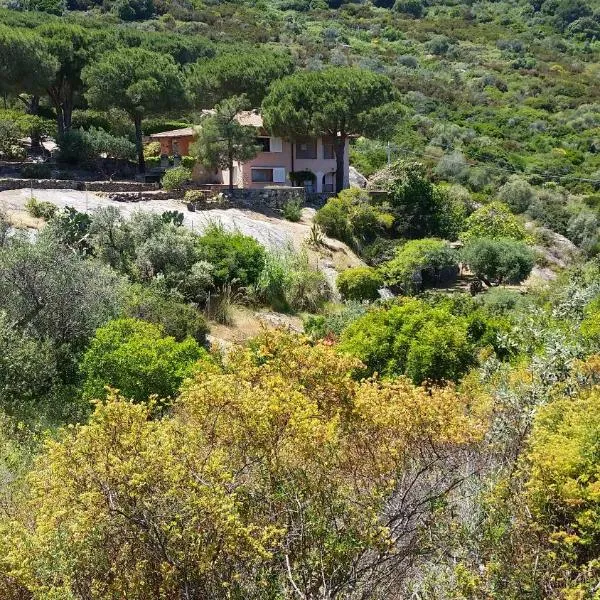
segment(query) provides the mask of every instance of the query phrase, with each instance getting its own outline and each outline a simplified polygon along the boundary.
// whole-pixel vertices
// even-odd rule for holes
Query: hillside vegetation
[[[187,158],[163,177],[164,190],[184,191],[197,158],[214,168],[252,154],[256,131],[233,123],[240,108],[262,107],[265,118],[281,136],[335,127],[350,140],[350,163],[368,177],[368,188],[339,190],[316,212],[291,199],[280,213],[306,238],[297,248],[266,249],[258,240],[215,223],[193,232],[182,212],[120,211],[110,203],[88,213],[28,196],[21,222],[13,207],[0,215],[0,595],[8,600],[407,600],[599,600],[600,568],[600,4],[595,0],[525,0],[461,3],[430,0],[241,0],[0,0],[0,168],[27,178],[110,177],[122,167],[133,172],[158,165],[160,149],[143,136],[197,123],[201,110],[217,107]],[[267,328],[236,345],[209,337],[256,311],[295,330]],[[336,274],[333,244],[354,251],[352,266]],[[203,193],[187,188],[184,203],[206,202]],[[58,144],[51,158],[39,145],[52,139]]]

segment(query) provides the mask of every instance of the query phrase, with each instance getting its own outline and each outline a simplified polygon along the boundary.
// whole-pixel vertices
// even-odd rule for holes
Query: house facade
[[[150,135],[151,141],[159,142],[161,147],[161,155],[166,156],[187,156],[190,152],[190,147],[194,139],[195,130],[191,127],[181,129],[157,133]]]
[[[255,158],[245,162],[234,163],[233,176],[234,186],[239,188],[254,189],[277,186],[292,186],[305,187],[310,193],[334,193],[337,166],[332,138],[320,137],[316,138],[308,137],[292,141],[273,136],[264,128],[262,117],[255,111],[246,111],[237,116],[241,124],[257,127],[257,145],[262,149]],[[191,128],[151,135],[151,140],[160,141],[162,154],[173,155],[177,149],[181,155],[185,154],[193,140],[194,132]],[[229,170],[221,170],[210,173],[200,167],[194,170],[194,180],[200,184],[229,184]],[[344,164],[344,187],[349,187],[349,146],[347,141]]]

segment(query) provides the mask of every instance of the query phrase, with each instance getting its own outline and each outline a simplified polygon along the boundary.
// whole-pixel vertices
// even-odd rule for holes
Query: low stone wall
[[[222,195],[230,205],[243,208],[263,207],[280,210],[289,200],[300,200],[303,204],[307,201],[304,187],[279,187],[277,188],[249,189],[219,190],[216,195],[222,194]]]
[[[0,178],[0,191],[31,188],[34,189],[66,189],[83,190],[103,192],[153,191],[159,189],[159,184],[143,183],[128,181],[92,181],[88,182],[73,180],[43,179],[34,179]]]

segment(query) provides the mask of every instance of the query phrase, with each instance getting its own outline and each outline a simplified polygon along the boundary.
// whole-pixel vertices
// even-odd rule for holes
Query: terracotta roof
[[[177,137],[182,137],[193,136],[195,135],[195,131],[193,127],[189,127],[185,128],[157,133],[149,135],[152,138]]]
[[[240,124],[246,126],[253,126],[259,128],[263,128],[263,120],[261,115],[255,110],[251,111],[242,111],[237,115],[237,119]],[[196,132],[193,127],[155,133],[149,136],[151,138],[170,138],[194,136]],[[214,115],[214,110],[203,110],[201,115],[206,116]]]

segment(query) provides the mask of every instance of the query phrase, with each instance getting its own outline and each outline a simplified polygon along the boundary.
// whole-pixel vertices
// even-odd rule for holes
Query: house
[[[335,186],[336,161],[334,151],[333,139],[324,137],[296,139],[292,141],[273,136],[265,129],[261,115],[256,111],[244,111],[238,115],[238,120],[241,124],[257,127],[257,144],[262,148],[254,159],[234,165],[233,179],[235,187],[250,189],[278,186],[301,186],[314,193],[334,193]],[[188,150],[194,134],[193,127],[153,134],[150,139],[161,142],[161,154],[172,155],[178,153],[183,156]],[[195,182],[202,184],[229,183],[229,171],[225,170],[209,173],[203,169],[199,168],[194,171]],[[346,146],[344,166],[344,186],[349,187],[349,150],[347,141]]]
[[[161,155],[172,156],[184,156],[189,155],[190,150],[190,146],[193,141],[195,134],[194,128],[189,127],[185,128],[152,134],[149,138],[153,141],[159,142],[161,147]]]

